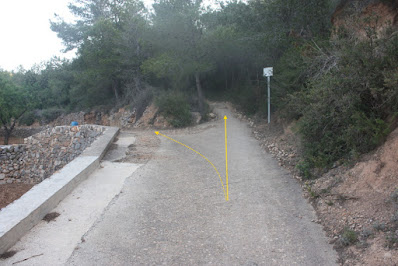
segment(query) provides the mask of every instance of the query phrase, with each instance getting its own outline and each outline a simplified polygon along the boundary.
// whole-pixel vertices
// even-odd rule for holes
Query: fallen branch
[[[20,263],[28,260],[32,258],[37,257],[44,255],[43,252],[42,254],[36,255],[34,255],[25,259],[12,263],[12,265]]]

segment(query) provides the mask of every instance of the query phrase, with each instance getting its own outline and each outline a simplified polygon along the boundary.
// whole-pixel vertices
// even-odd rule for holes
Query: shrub
[[[392,216],[390,220],[391,220],[392,223],[398,225],[398,211],[396,211]]]
[[[272,105],[279,109],[284,107],[282,115],[290,119],[295,119],[299,118],[300,110],[303,108],[296,104],[299,104],[293,95],[297,92],[303,89],[303,84],[306,84],[308,80],[308,70],[309,64],[305,62],[305,58],[301,55],[306,52],[306,45],[301,46],[293,46],[283,54],[275,67],[275,76],[272,80]],[[288,104],[289,108],[285,108]]]
[[[390,234],[387,234],[386,239],[386,245],[388,248],[392,248],[396,246],[398,243],[398,235],[396,233],[392,232],[388,233]]]
[[[232,102],[237,103],[241,110],[248,115],[254,115],[259,109],[261,101],[265,101],[267,100],[258,99],[255,94],[254,90],[255,89],[250,86],[244,86],[242,87],[233,89],[229,96]]]
[[[343,231],[343,232],[340,239],[340,243],[345,246],[348,246],[357,242],[358,240],[358,235],[355,231],[348,229],[350,228],[345,228]]]
[[[384,223],[379,223],[377,222],[373,224],[373,228],[377,231],[386,231],[387,227],[388,226]]]
[[[379,145],[391,131],[392,127],[389,121],[393,121],[398,105],[398,92],[397,88],[398,76],[396,72],[398,65],[398,39],[396,35],[375,36],[370,34],[366,39],[345,38],[333,40],[328,52],[320,52],[319,57],[323,57],[326,65],[334,57],[332,67],[327,67],[327,71],[321,69],[319,73],[311,73],[312,77],[299,91],[289,94],[289,100],[286,108],[290,109],[295,108],[294,117],[300,117],[299,124],[299,131],[302,136],[305,160],[311,168],[316,167],[329,167],[336,161],[344,158],[350,160],[359,154],[366,153]],[[319,64],[318,58],[315,63]]]
[[[391,193],[390,197],[393,203],[398,204],[398,188],[396,189]]]
[[[296,167],[298,170],[301,177],[305,180],[311,179],[312,175],[311,173],[311,169],[310,165],[308,161],[300,161],[296,166]]]
[[[20,118],[19,123],[21,125],[31,126],[37,119],[38,118],[35,113],[34,111],[31,111],[26,113]]]
[[[186,100],[183,94],[175,91],[164,92],[159,94],[156,98],[155,103],[158,107],[161,114],[163,114],[170,124],[175,127],[184,127],[190,125],[192,122],[192,118],[189,105]]]
[[[365,239],[369,238],[374,236],[373,230],[369,228],[366,228],[362,230],[360,235]]]
[[[66,112],[62,109],[58,108],[50,108],[48,109],[43,110],[41,115],[42,119],[42,123],[47,124],[53,121],[60,116]]]

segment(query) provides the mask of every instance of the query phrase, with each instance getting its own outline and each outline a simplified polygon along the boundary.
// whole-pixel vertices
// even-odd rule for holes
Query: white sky
[[[25,69],[30,69],[33,65],[50,59],[54,56],[70,58],[74,57],[74,51],[67,54],[60,52],[64,47],[61,41],[56,35],[56,33],[51,31],[49,19],[54,19],[54,12],[67,20],[73,20],[73,16],[69,12],[67,5],[73,0],[0,0],[0,69],[11,71],[16,70],[18,66],[22,65]],[[151,6],[154,0],[143,0],[147,7]],[[205,0],[204,4],[214,4],[215,0]]]
[[[11,71],[16,69],[20,64],[26,69],[30,69],[33,65],[49,59],[55,55],[64,57],[66,56],[60,51],[64,48],[61,41],[51,29],[49,20],[54,18],[54,12],[62,17],[68,19],[72,19],[67,6],[70,0],[0,0],[0,31],[1,35],[0,44],[0,68]],[[148,6],[154,1],[152,0],[146,0],[144,1]],[[69,58],[74,57],[72,52],[65,57]]]

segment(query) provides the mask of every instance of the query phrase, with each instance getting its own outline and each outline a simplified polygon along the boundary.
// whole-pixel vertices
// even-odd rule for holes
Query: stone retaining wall
[[[61,126],[47,129],[25,139],[25,144],[4,146],[0,146],[0,184],[25,182],[23,183],[38,183],[52,175],[56,171],[60,169],[75,158],[99,136],[106,129],[102,126],[92,125],[77,126],[79,127]]]

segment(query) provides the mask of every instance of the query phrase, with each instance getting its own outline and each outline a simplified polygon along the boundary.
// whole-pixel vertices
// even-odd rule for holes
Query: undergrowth
[[[158,108],[160,113],[165,116],[168,122],[173,126],[178,128],[188,126],[192,123],[192,116],[190,111],[190,107],[185,97],[182,93],[174,91],[167,91],[158,94],[155,99],[155,103]]]

